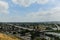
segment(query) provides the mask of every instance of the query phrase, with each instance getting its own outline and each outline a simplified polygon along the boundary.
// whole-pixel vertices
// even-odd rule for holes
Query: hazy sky
[[[49,21],[60,21],[60,0],[0,0],[0,22],[36,22]]]

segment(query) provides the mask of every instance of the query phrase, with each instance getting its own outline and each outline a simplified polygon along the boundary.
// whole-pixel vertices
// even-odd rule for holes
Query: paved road
[[[39,32],[45,32],[45,34],[52,35],[53,36],[60,37],[60,33],[48,32],[46,31],[53,31],[51,30],[44,30]],[[19,28],[22,29],[26,29],[31,31],[35,29],[32,29],[19,26],[14,25],[14,26]],[[59,27],[56,23],[55,25],[58,27]],[[10,24],[9,24],[9,25],[13,26]]]
[[[26,29],[31,31],[36,29],[32,29],[25,27],[18,26],[14,25],[16,27],[20,28],[21,29],[25,29],[26,31]],[[44,31],[39,31],[42,32],[53,31],[51,30],[42,30]],[[12,24],[8,24],[11,25],[12,27]]]
[[[51,32],[47,32],[44,34],[52,35],[58,37],[60,37],[60,33]]]
[[[60,30],[60,26],[59,26],[56,24],[55,24],[57,28],[57,30]]]

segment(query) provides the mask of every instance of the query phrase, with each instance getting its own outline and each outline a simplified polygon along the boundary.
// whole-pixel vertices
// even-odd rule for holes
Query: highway
[[[53,30],[44,30],[39,32],[45,32],[45,34],[54,36],[55,37],[60,37],[60,33],[50,32],[48,32]],[[24,27],[14,25],[14,26],[19,28],[22,29],[26,30],[26,29],[31,31],[35,30],[36,31],[35,29],[32,29]],[[55,25],[59,28],[59,27],[56,23]],[[10,24],[9,23],[9,25],[10,25]],[[11,26],[12,26],[12,25],[11,24]]]
[[[36,29],[32,29],[25,27],[18,26],[14,25],[16,27],[22,29],[26,30],[26,29],[30,31],[32,31]],[[53,30],[44,30],[42,31],[39,32],[46,32],[51,31]],[[12,24],[8,24],[12,26],[14,26]]]
[[[32,29],[24,27],[14,25],[16,27],[21,29],[25,29],[26,31],[26,29],[31,31],[35,29]],[[12,26],[14,26],[12,24],[8,24]]]
[[[55,37],[60,37],[60,33],[50,32],[46,32],[45,34],[54,36]]]
[[[60,26],[59,26],[56,24],[55,24],[57,28],[57,30],[60,30]]]

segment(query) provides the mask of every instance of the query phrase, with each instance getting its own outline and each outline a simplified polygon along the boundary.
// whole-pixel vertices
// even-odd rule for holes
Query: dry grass
[[[7,35],[2,33],[0,33],[0,40],[21,40],[17,38],[16,37]]]

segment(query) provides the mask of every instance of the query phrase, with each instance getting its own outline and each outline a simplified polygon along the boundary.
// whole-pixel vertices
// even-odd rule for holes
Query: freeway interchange
[[[6,33],[7,34],[13,35],[19,37],[19,38],[25,39],[25,40],[33,40],[34,38],[33,36],[40,37],[40,38],[45,38],[46,40],[49,40],[45,38],[47,36],[50,37],[50,38],[53,37],[54,39],[55,40],[55,38],[57,38],[58,37],[60,39],[60,34],[59,33],[55,33],[55,32],[50,32],[55,30],[57,30],[57,31],[60,30],[60,27],[58,26],[58,24],[54,24],[54,25],[56,29],[54,29],[54,27],[50,27],[51,25],[44,25],[45,27],[42,28],[50,28],[49,30],[37,30],[39,28],[38,25],[36,26],[36,25],[32,26],[33,28],[29,28],[30,27],[30,25],[28,25],[29,27],[26,27],[26,25],[24,27],[20,25],[16,25],[16,24],[8,24],[6,23],[6,24],[0,24],[0,32]],[[35,28],[35,27],[37,27]],[[39,25],[40,26],[40,25]],[[35,26],[35,27],[34,26]],[[50,30],[51,29],[51,30]]]

